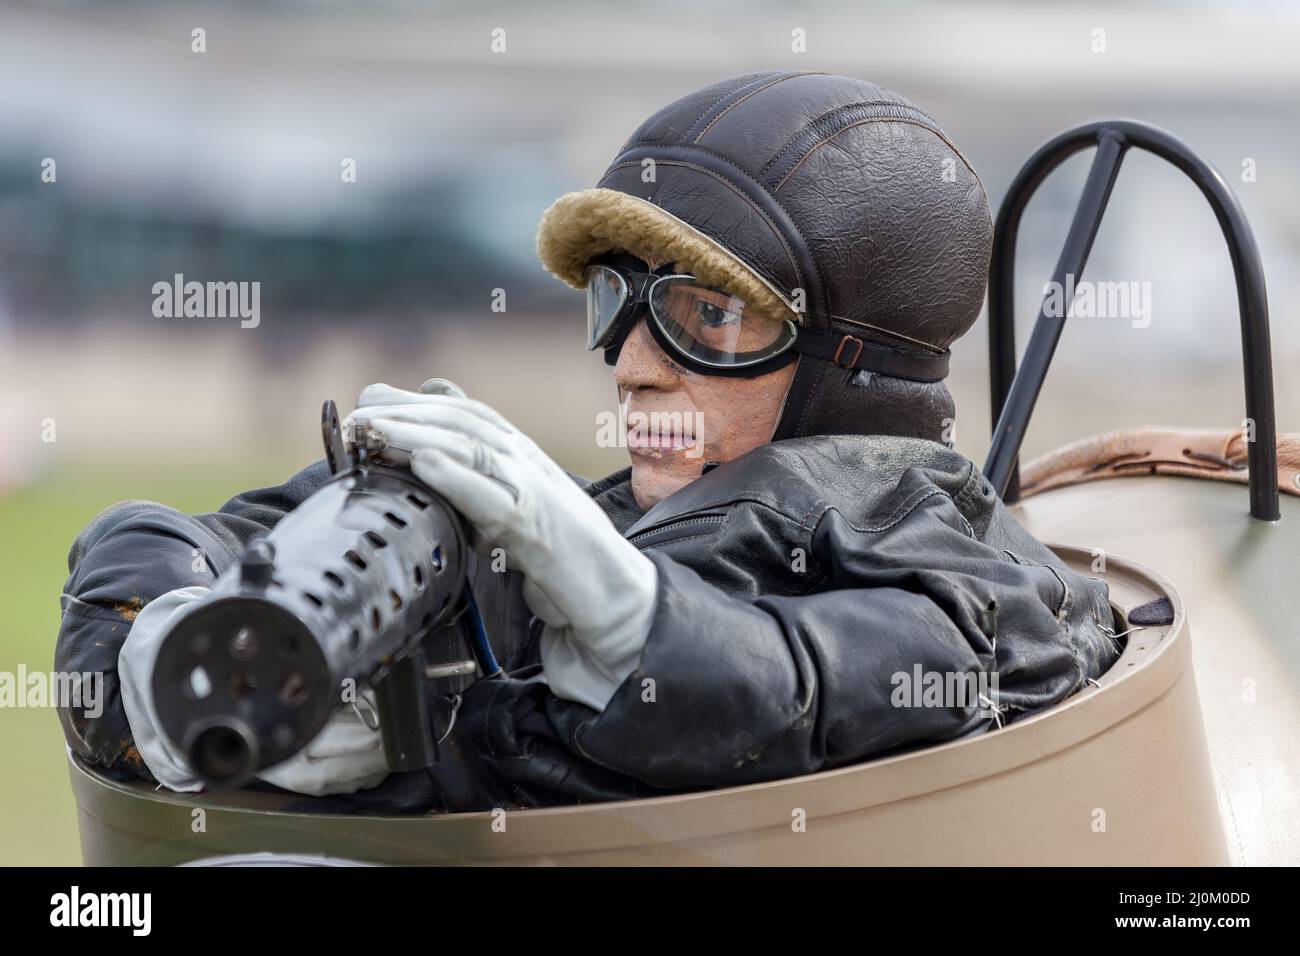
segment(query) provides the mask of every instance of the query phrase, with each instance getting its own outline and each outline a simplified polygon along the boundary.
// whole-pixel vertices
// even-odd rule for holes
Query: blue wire
[[[489,642],[485,626],[471,590],[467,582],[465,589],[467,613],[471,627],[471,646],[477,663],[485,678],[495,677],[503,672],[494,655]]]

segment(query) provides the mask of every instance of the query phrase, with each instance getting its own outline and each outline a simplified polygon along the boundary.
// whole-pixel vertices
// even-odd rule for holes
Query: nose
[[[614,372],[615,380],[620,392],[639,392],[652,389],[669,390],[677,386],[683,376],[656,342],[642,318],[629,332],[622,346]]]

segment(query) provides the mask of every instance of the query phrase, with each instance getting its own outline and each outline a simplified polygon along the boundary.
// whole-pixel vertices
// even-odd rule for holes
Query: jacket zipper
[[[649,529],[636,533],[627,539],[635,545],[639,540],[673,530],[698,524],[722,524],[727,516],[720,514],[706,514],[673,520]]]

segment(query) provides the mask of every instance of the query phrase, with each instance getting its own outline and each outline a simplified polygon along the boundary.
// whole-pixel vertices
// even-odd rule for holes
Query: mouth
[[[698,447],[696,434],[690,416],[683,414],[673,414],[660,417],[653,416],[629,424],[626,431],[627,447],[631,452],[658,456],[668,452],[690,451]]]

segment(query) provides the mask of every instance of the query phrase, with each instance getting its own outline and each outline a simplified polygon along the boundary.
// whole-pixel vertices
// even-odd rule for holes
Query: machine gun
[[[422,645],[425,637],[455,621],[468,606],[478,627],[474,646],[479,666],[491,655],[465,583],[467,555],[465,531],[457,512],[405,468],[388,464],[363,422],[357,422],[351,450],[345,445],[334,402],[325,402],[321,427],[332,479],[264,536],[250,542],[237,564],[220,574],[211,591],[178,620],[162,643],[152,678],[153,696],[164,734],[185,754],[195,774],[211,787],[238,787],[255,773],[296,755],[323,727],[333,711],[366,685],[374,689],[387,759],[391,770],[415,770],[433,766],[438,757],[424,681],[453,672],[428,674]],[[467,660],[457,673],[472,673],[476,664]]]

